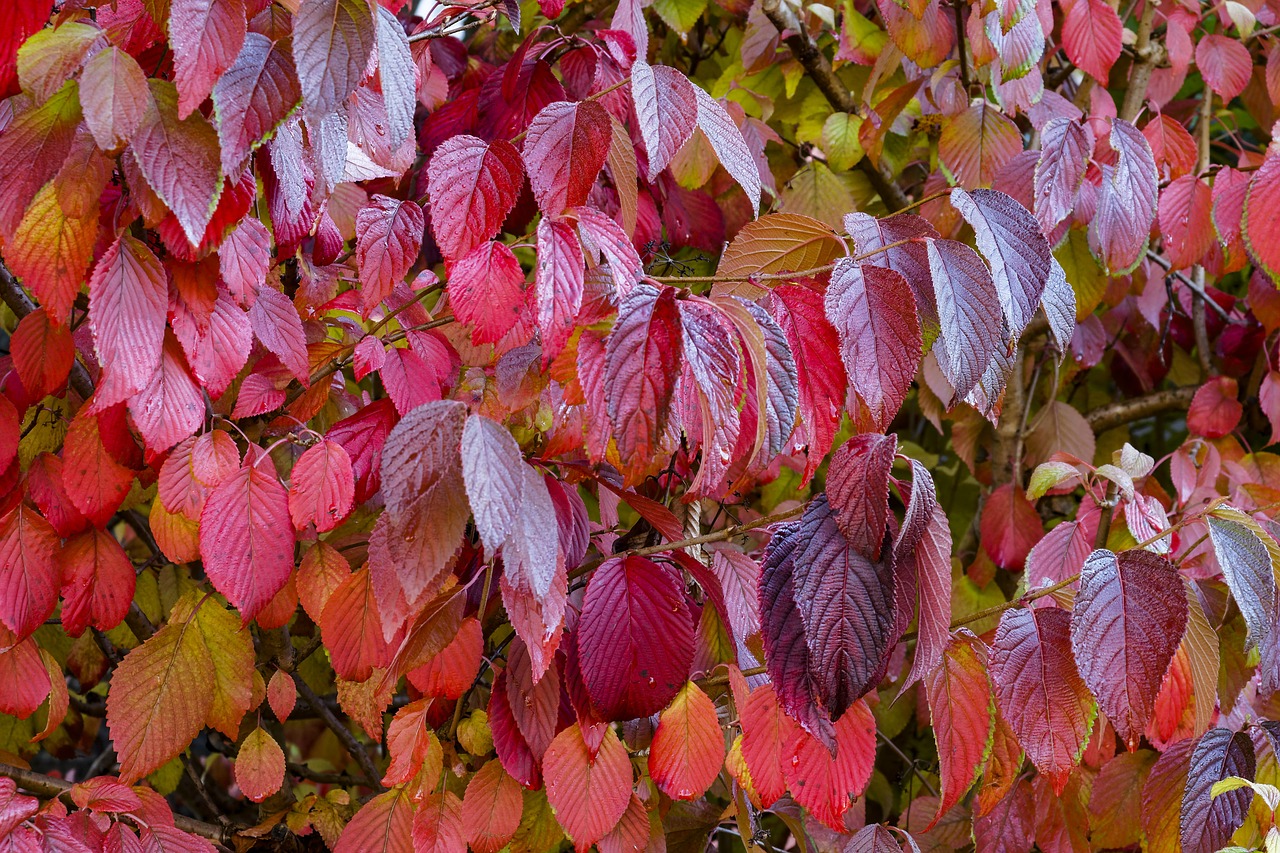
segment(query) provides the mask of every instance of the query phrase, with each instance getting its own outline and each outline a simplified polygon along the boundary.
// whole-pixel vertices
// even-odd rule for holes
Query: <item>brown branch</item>
[[[294,673],[293,678],[299,694],[335,734],[350,754],[357,762],[374,790],[379,791],[385,790],[379,781],[382,777],[368,752],[353,734],[315,693],[298,674]]]
[[[1165,412],[1187,408],[1198,388],[1191,386],[1159,391],[1139,397],[1107,404],[1087,412],[1085,418],[1096,433],[1101,433],[1130,422]]]
[[[1137,29],[1134,51],[1139,61],[1133,68],[1122,106],[1118,114],[1121,119],[1133,122],[1143,107],[1152,73],[1166,53],[1159,42],[1152,40],[1151,35],[1155,20],[1157,5],[1153,0],[1146,0],[1144,10]]]
[[[36,306],[4,265],[0,262],[0,297],[20,320],[35,310]],[[92,381],[87,371],[77,358],[73,363],[69,376],[69,383],[80,397],[86,400],[92,395],[94,388]]]
[[[836,76],[830,63],[791,12],[783,7],[781,0],[763,0],[762,10],[782,36],[784,41],[823,95],[836,110],[852,114],[858,113],[860,104],[841,80]],[[865,156],[858,164],[890,212],[896,212],[907,206],[908,200],[901,190]]]
[[[23,790],[33,795],[46,799],[62,798],[67,805],[74,805],[67,795],[72,786],[70,782],[0,762],[0,776],[10,778]],[[174,814],[176,828],[229,848],[234,830],[230,827],[223,827],[190,818],[179,814]]]

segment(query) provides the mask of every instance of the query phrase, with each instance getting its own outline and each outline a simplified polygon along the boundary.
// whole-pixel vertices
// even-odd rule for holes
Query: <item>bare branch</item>
[[[1115,402],[1093,409],[1084,415],[1095,433],[1100,433],[1124,424],[1168,411],[1174,411],[1187,408],[1198,388],[1190,386],[1160,391],[1140,397]]]

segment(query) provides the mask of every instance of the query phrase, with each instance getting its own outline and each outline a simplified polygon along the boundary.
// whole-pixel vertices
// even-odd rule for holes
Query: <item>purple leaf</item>
[[[957,398],[965,398],[981,380],[1001,337],[1002,327],[999,298],[991,274],[976,253],[968,246],[952,240],[932,240],[927,243],[928,259],[936,297],[941,328],[940,347],[936,344],[933,350],[945,376],[955,390]]]
[[[896,436],[868,433],[854,436],[833,454],[828,469],[826,484],[826,498],[836,515],[836,525],[851,546],[868,559],[875,561],[880,560],[888,515],[889,475],[897,448]]]
[[[1035,169],[1034,182],[1035,215],[1043,234],[1047,236],[1075,209],[1077,193],[1084,178],[1089,159],[1094,147],[1092,135],[1087,125],[1067,118],[1056,118],[1049,121],[1041,131],[1041,153]]]
[[[638,58],[632,67],[632,92],[641,135],[648,155],[648,180],[652,182],[690,137],[697,123],[700,111],[694,85],[678,70],[664,66],[651,66]]]
[[[1109,138],[1111,147],[1118,154],[1115,166],[1102,165],[1103,179],[1098,194],[1097,207],[1088,229],[1089,246],[1110,275],[1120,275],[1133,269],[1142,258],[1156,212],[1159,175],[1151,148],[1144,135],[1128,122],[1113,118]]]
[[[1230,842],[1232,834],[1245,822],[1254,793],[1248,787],[1222,793],[1217,798],[1211,796],[1211,788],[1217,782],[1229,776],[1237,776],[1252,780],[1255,773],[1254,745],[1247,734],[1223,728],[1212,728],[1199,739],[1192,755],[1181,806],[1180,835],[1184,853],[1212,853]]]

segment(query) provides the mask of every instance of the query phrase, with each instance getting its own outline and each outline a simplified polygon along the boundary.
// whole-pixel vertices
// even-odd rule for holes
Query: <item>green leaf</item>
[[[822,139],[826,149],[828,165],[835,171],[845,171],[861,160],[865,153],[858,134],[863,122],[862,117],[848,113],[838,112],[831,115],[823,125]]]
[[[669,27],[681,34],[690,32],[707,7],[707,0],[655,0],[652,7]]]

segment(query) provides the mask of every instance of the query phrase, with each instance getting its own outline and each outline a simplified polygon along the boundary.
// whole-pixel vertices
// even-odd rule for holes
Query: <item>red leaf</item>
[[[832,445],[840,417],[848,381],[843,362],[838,358],[839,344],[837,333],[827,320],[823,307],[822,294],[808,287],[793,285],[781,285],[771,290],[769,308],[783,330],[797,363],[805,365],[805,369],[798,372],[799,396],[799,410],[804,436],[801,440],[797,430],[797,442],[808,444],[808,458],[805,471],[805,481],[811,478]]]
[[[999,487],[989,495],[983,509],[980,526],[981,541],[984,548],[998,566],[1011,570],[1021,570],[1030,551],[1044,536],[1040,517],[1021,490],[1009,483]]]
[[[279,790],[284,781],[285,767],[285,756],[277,740],[261,727],[256,727],[241,741],[234,765],[236,782],[245,796],[258,804]]]
[[[284,722],[288,720],[296,704],[297,696],[297,687],[290,674],[282,670],[277,670],[272,676],[267,685],[267,700],[272,711],[280,722]]]
[[[585,262],[580,242],[575,231],[567,220],[544,217],[539,222],[537,230],[538,252],[538,264],[535,275],[539,327],[542,332],[543,364],[547,364],[561,352],[572,334],[575,320],[583,302]]]
[[[792,718],[785,713],[776,696],[773,685],[765,684],[752,691],[748,700],[740,710],[742,732],[742,751],[751,775],[751,781],[765,808],[772,806],[786,791],[785,762],[791,759],[787,749],[797,728]]]
[[[52,322],[44,308],[37,308],[20,320],[9,342],[14,365],[25,389],[37,400],[59,390],[66,381],[75,359],[76,353],[70,330],[66,327]]]
[[[220,147],[215,129],[201,114],[195,114],[179,119],[177,91],[170,82],[152,79],[149,83],[151,96],[131,144],[134,158],[151,188],[176,217],[191,246],[200,245],[213,213],[222,184]]]
[[[381,488],[381,473],[380,464],[384,443],[398,419],[394,403],[384,398],[371,403],[352,415],[334,424],[326,433],[326,437],[342,445],[351,457],[353,470],[356,478],[355,503],[362,504]]]
[[[869,433],[853,437],[832,455],[826,482],[827,498],[836,514],[836,524],[849,543],[863,555],[873,560],[880,558],[888,515],[889,475],[896,451],[896,437]]]
[[[88,530],[67,541],[60,555],[62,594],[64,601],[61,615],[63,627],[70,636],[78,638],[89,625],[103,631],[109,631],[121,623],[128,612],[135,588],[135,571],[133,565],[113,535],[103,530]]]
[[[719,582],[725,603],[729,622],[735,638],[749,638],[761,630],[761,618],[757,591],[761,567],[755,559],[729,547],[713,547],[711,569]]]
[[[472,249],[494,237],[515,205],[523,185],[523,168],[519,152],[505,140],[486,141],[461,133],[444,141],[432,154],[427,171],[428,191],[433,233],[443,256],[450,261],[466,256]]]
[[[371,677],[373,669],[387,666],[391,661],[394,650],[384,637],[383,622],[370,572],[367,566],[353,573],[343,580],[328,598],[321,616],[320,625],[334,671],[342,678],[357,682],[366,681]]]
[[[0,837],[8,836],[21,823],[35,816],[41,806],[36,798],[17,793],[16,783],[10,778],[0,778]]]
[[[440,653],[432,657],[428,663],[408,673],[407,679],[425,695],[457,700],[462,697],[471,686],[479,670],[483,651],[483,636],[478,620],[472,616],[463,620],[456,635]]]
[[[667,286],[661,289],[640,283],[621,304],[617,321],[605,344],[605,389],[609,419],[612,423],[619,456],[630,480],[635,480],[647,470],[663,437],[678,374],[677,365],[681,349],[679,325],[673,290]]]
[[[548,105],[537,114],[527,128],[522,155],[531,186],[539,207],[545,215],[556,216],[568,208],[583,205],[606,159],[610,143],[611,129],[608,114],[599,103],[592,101],[574,103],[559,101]]]
[[[738,332],[726,313],[709,300],[693,297],[676,303],[681,325],[684,368],[693,381],[689,397],[696,407],[697,419],[688,413],[682,418],[685,437],[693,450],[701,449],[701,465],[688,490],[692,495],[715,487],[730,470],[741,424],[738,414],[739,389],[743,366],[737,345]]]
[[[1092,550],[1097,531],[1096,512],[1093,519],[1079,519],[1059,524],[1034,546],[1028,554],[1026,561],[1027,578],[1029,585],[1036,586],[1042,584],[1046,579],[1051,583],[1063,582],[1079,571],[1088,555]]]
[[[24,504],[20,504],[0,520],[0,621],[22,639],[36,630],[53,611],[60,585],[58,556],[60,544],[57,532],[48,522]]]
[[[724,734],[720,727],[714,703],[695,683],[689,681],[661,716],[650,747],[649,760],[650,776],[661,791],[674,799],[691,800],[700,798],[717,778],[725,757]]]
[[[864,701],[858,701],[835,725],[836,752],[833,756],[822,743],[803,730],[794,730],[787,748],[792,758],[782,764],[794,799],[815,818],[837,832],[845,832],[844,813],[850,806],[850,797],[861,795],[870,781],[875,761],[876,725],[870,710]]]
[[[128,494],[134,479],[134,472],[117,462],[107,450],[102,441],[98,417],[85,405],[72,421],[68,428],[63,451],[63,484],[69,497],[78,510],[96,526],[105,527]]]
[[[1158,175],[1153,154],[1145,136],[1123,119],[1112,119],[1109,139],[1111,148],[1117,153],[1116,166],[1102,165],[1103,180],[1098,195],[1097,207],[1089,226],[1088,236],[1090,248],[1110,274],[1117,275],[1131,270],[1141,259],[1149,238],[1150,227],[1156,211]]]
[[[1049,235],[1075,208],[1077,197],[1094,145],[1089,125],[1066,118],[1054,118],[1041,129],[1041,153],[1036,165],[1034,176],[1034,205],[1035,215],[1043,233]],[[1077,0],[1071,9],[1086,9],[1094,0]],[[1107,6],[1113,18],[1116,13]]]
[[[243,308],[265,282],[272,259],[272,238],[265,225],[257,218],[247,217],[227,236],[219,248],[219,263],[220,275],[234,301]]]
[[[951,637],[938,667],[925,674],[924,681],[940,763],[941,796],[932,826],[956,805],[980,776],[995,730],[995,717],[992,706],[992,690],[987,670],[987,647],[967,630],[961,630]]]
[[[289,511],[295,527],[300,531],[314,523],[318,532],[326,532],[338,526],[350,512],[353,505],[354,479],[350,457],[342,446],[330,440],[323,440],[305,451],[294,465],[289,492]]]
[[[28,719],[49,696],[50,690],[49,674],[34,640],[27,639],[0,652],[0,684],[5,687],[0,699],[0,712],[21,719]]]
[[[166,450],[192,434],[202,425],[206,412],[204,396],[192,377],[182,355],[180,345],[170,332],[165,338],[160,365],[152,376],[149,384],[128,400],[128,409],[149,450],[159,452]]]
[[[1192,433],[1210,439],[1222,438],[1235,429],[1243,415],[1243,406],[1238,400],[1237,380],[1231,377],[1219,376],[1211,379],[1198,389],[1191,402],[1187,415],[1188,430]]]
[[[1132,751],[1136,749],[1153,711],[1155,699],[1187,624],[1187,601],[1177,570],[1164,558],[1146,551],[1126,551],[1116,555],[1101,549],[1086,559],[1073,609],[1071,627],[1073,651],[1082,677],[1097,698],[1100,708]]]
[[[461,816],[462,804],[454,793],[446,791],[427,795],[418,806],[413,818],[412,833],[414,853],[465,853],[466,845]]]
[[[1212,206],[1211,219],[1218,242],[1224,254],[1224,271],[1233,271],[1243,268],[1247,261],[1242,230],[1244,207],[1250,182],[1249,175],[1234,169],[1226,168],[1219,170],[1214,177],[1212,191]]]
[[[200,538],[201,558],[210,581],[242,614],[245,622],[257,615],[285,585],[293,569],[294,535],[288,512],[288,497],[269,460],[256,462],[251,458],[247,464],[211,491],[200,517]]]
[[[353,93],[363,77],[376,39],[372,8],[366,0],[309,0],[299,6],[293,22],[293,54],[307,116],[319,119],[339,109]]]
[[[415,201],[403,201],[376,194],[370,198],[369,205],[362,207],[356,216],[356,259],[362,285],[361,297],[366,316],[380,303],[389,296],[396,285],[402,283],[418,257],[425,229],[425,213]]]
[[[221,150],[221,163],[224,174],[238,174],[248,156],[269,139],[302,98],[289,39],[274,42],[261,33],[253,32],[244,37],[243,46],[232,63],[213,86],[212,95]]]
[[[172,450],[161,467],[157,485],[159,498],[168,511],[198,518],[209,492],[235,473],[240,466],[240,455],[233,439],[226,432],[215,430],[185,440]]]
[[[415,853],[414,832],[417,824],[415,814],[418,804],[414,801],[408,788],[397,787],[376,796],[363,805],[343,830],[333,849],[333,853]],[[323,5],[323,1],[315,5]]]
[[[1158,219],[1164,242],[1165,253],[1173,269],[1187,268],[1200,261],[1213,244],[1214,234],[1211,213],[1213,208],[1211,191],[1207,183],[1195,176],[1187,175],[1175,180],[1164,189],[1159,198]]]
[[[960,185],[966,188],[989,186],[994,178],[1012,158],[1022,151],[1022,139],[1016,125],[990,102],[981,101],[949,119],[944,125],[938,141],[939,158]]]
[[[542,782],[540,757],[534,755],[530,746],[516,723],[507,685],[506,671],[501,671],[494,679],[488,706],[489,723],[494,743],[495,752],[506,771],[523,786],[532,789],[539,787]]]
[[[488,761],[472,778],[467,787],[461,808],[461,821],[463,832],[471,849],[479,853],[496,853],[507,845],[519,826],[523,805],[520,785],[505,772],[500,761]]]
[[[1196,46],[1195,61],[1209,87],[1225,101],[1229,101],[1242,93],[1251,79],[1253,63],[1249,49],[1238,39],[1218,34],[1210,34],[1200,38]]]
[[[1024,853],[1032,848],[1035,830],[1036,810],[1030,782],[1024,779],[1019,781],[994,807],[991,811],[975,820],[973,827],[973,837],[978,848],[993,853]]]
[[[461,540],[470,517],[460,459],[460,444],[466,416],[466,406],[456,401],[435,401],[415,408],[389,434],[382,456],[382,476],[388,552],[410,605],[432,590],[446,569]]]
[[[895,562],[904,567],[914,564],[914,602],[907,598],[906,621],[910,619],[910,604],[914,603],[918,618],[917,644],[911,669],[904,686],[912,684],[940,662],[949,639],[951,615],[952,537],[946,512],[938,502],[933,481],[924,465],[911,459],[913,475],[910,500],[905,518],[894,547]],[[899,586],[898,602],[903,602],[902,589],[905,584]],[[908,537],[912,530],[918,530],[918,535]]]
[[[93,333],[95,353],[104,371],[95,398],[95,407],[100,409],[125,400],[148,386],[160,364],[168,303],[168,289],[164,270],[156,256],[142,243],[125,232],[119,236],[98,261],[89,282],[89,326]]]
[[[517,637],[510,649],[506,678],[507,699],[516,726],[535,758],[541,759],[558,730],[564,726],[559,726],[562,694],[558,671],[553,664],[543,673],[534,673],[528,648]]]
[[[1160,756],[1152,768],[1143,787],[1140,817],[1143,835],[1153,849],[1177,849],[1180,842],[1180,816],[1183,794],[1185,790],[1191,754],[1198,742],[1196,738],[1186,738],[1170,745]]]
[[[173,0],[169,14],[170,43],[174,54],[174,79],[179,92],[178,111],[179,118],[185,118],[201,105],[223,73],[232,67],[245,41],[247,28],[243,0]]]
[[[597,265],[604,263],[614,281],[617,293],[623,297],[629,295],[633,287],[644,275],[643,265],[632,241],[614,218],[591,207],[578,207],[571,210],[572,215],[577,218],[582,246],[586,254]]]
[[[269,284],[258,289],[256,298],[248,313],[249,321],[255,336],[304,385],[309,383],[310,376],[305,335],[297,309],[289,298]]]
[[[505,244],[496,241],[482,244],[454,264],[449,271],[447,290],[452,308],[457,319],[472,328],[472,342],[478,345],[499,342],[518,322],[525,303],[524,273],[512,250]]]
[[[648,157],[648,180],[652,182],[688,140],[697,124],[698,106],[694,85],[678,70],[664,66],[651,67],[641,58],[632,65],[632,92],[640,130]]]
[[[611,728],[606,728],[599,748],[592,757],[578,725],[573,724],[557,735],[544,757],[544,769],[547,799],[555,810],[556,818],[574,843],[576,849],[582,853],[609,833],[625,813],[632,794],[632,773],[626,750]]]
[[[1105,86],[1111,69],[1121,53],[1123,26],[1116,11],[1103,0],[1074,0],[1066,10],[1062,31],[1063,46],[1068,57],[1073,63]]]
[[[763,641],[768,673],[784,708],[791,717],[830,748],[834,749],[834,736],[831,721],[817,701],[815,678],[811,673],[810,654],[801,617],[795,601],[794,566],[796,554],[804,549],[799,536],[799,521],[777,527],[764,553],[759,590],[759,605],[764,618]]]
[[[1005,612],[996,632],[990,666],[997,706],[1037,769],[1052,780],[1056,792],[1060,794],[1071,770],[1082,754],[1096,713],[1092,699],[1076,668],[1071,652],[1070,617],[1066,611],[1054,608],[1030,609],[1018,608]]]
[[[87,779],[74,785],[70,792],[73,801],[79,808],[102,812],[134,812],[143,810],[143,804],[138,794],[115,778],[107,776],[100,776]]]
[[[1267,156],[1252,177],[1245,203],[1243,226],[1246,245],[1253,260],[1274,280],[1280,276],[1280,234],[1276,234],[1276,219],[1267,212],[1276,210],[1280,202],[1280,156]]]
[[[810,653],[809,669],[819,698],[835,722],[861,696],[872,689],[883,675],[894,636],[894,583],[891,558],[876,563],[859,553],[838,530],[835,512],[822,496],[807,508],[796,534],[799,541],[794,558],[794,592]]]
[[[1211,853],[1228,844],[1234,832],[1246,819],[1254,793],[1247,788],[1222,793],[1216,797],[1211,796],[1211,788],[1217,782],[1229,776],[1237,776],[1252,780],[1255,772],[1254,746],[1248,734],[1215,727],[1206,732],[1199,740],[1192,754],[1181,806],[1180,837],[1182,848],[1187,853]]]
[[[902,275],[892,270],[844,260],[837,262],[825,299],[826,314],[840,335],[842,357],[850,382],[850,390],[870,416],[868,426],[879,430],[885,429],[900,409],[922,356],[922,341],[919,319],[911,289]]]
[[[26,487],[28,496],[36,505],[46,520],[50,522],[62,538],[68,538],[89,527],[91,522],[78,510],[64,488],[64,465],[61,459],[46,452],[38,455],[32,461],[26,473]],[[14,506],[19,496],[16,492],[13,497]],[[17,465],[12,470],[17,473]]]
[[[693,621],[678,581],[670,569],[642,557],[612,558],[596,569],[588,583],[578,627],[578,643],[583,678],[594,705],[606,720],[629,719],[651,715],[667,705],[686,681],[693,658]]]

